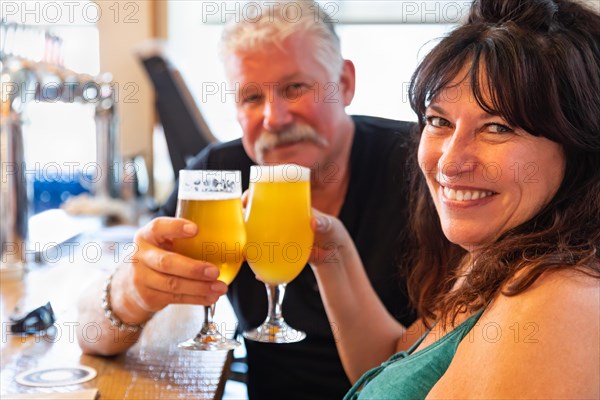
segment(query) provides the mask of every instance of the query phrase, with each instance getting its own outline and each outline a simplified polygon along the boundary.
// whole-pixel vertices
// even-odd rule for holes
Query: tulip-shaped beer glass
[[[198,233],[194,237],[174,240],[174,251],[188,257],[209,262],[217,266],[221,272],[218,279],[229,285],[238,273],[243,259],[243,251],[246,239],[241,200],[241,171],[180,170],[179,177],[178,201],[176,216],[194,222],[198,227]],[[235,340],[227,339],[221,335],[212,320],[215,308],[215,304],[205,307],[205,318],[201,329],[195,337],[179,344],[179,347],[190,350],[220,350],[233,349],[241,344]]]
[[[246,227],[248,240],[245,252],[247,262],[259,279],[266,284],[268,299],[268,316],[261,326],[244,334],[245,338],[261,342],[276,343],[292,343],[305,339],[305,333],[294,329],[285,322],[282,315],[282,305],[286,284],[295,279],[305,266],[310,255],[314,237],[310,224],[311,215],[310,184],[310,169],[292,164],[286,164],[275,166],[251,166],[249,196],[246,212]]]

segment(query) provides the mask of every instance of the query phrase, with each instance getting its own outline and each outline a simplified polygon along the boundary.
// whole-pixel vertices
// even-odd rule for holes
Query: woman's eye
[[[427,117],[426,118],[427,124],[432,126],[435,127],[445,127],[450,126],[450,122],[445,119],[440,117],[434,116],[429,116]]]
[[[488,131],[492,133],[507,133],[515,131],[511,128],[505,125],[496,123],[491,123],[486,126]]]

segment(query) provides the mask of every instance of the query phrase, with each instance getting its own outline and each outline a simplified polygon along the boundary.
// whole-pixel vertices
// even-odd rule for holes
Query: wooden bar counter
[[[178,349],[177,343],[194,335],[201,325],[202,306],[170,306],[156,315],[147,325],[139,341],[125,354],[113,357],[103,357],[84,355],[79,348],[76,337],[77,316],[76,312],[78,298],[89,284],[108,274],[122,258],[127,256],[127,246],[102,242],[86,246],[79,242],[62,248],[62,254],[54,253],[50,256],[42,257],[42,263],[32,266],[21,280],[3,279],[0,285],[0,302],[2,325],[0,398],[9,398],[13,394],[32,394],[53,393],[64,393],[97,388],[101,399],[205,399],[221,398],[224,385],[221,374],[231,355],[227,352],[197,352]],[[51,387],[28,387],[15,382],[15,377],[21,372],[40,367],[69,367],[88,366],[97,370],[97,376],[90,381],[76,385]],[[57,319],[54,327],[45,334],[23,336],[11,334],[8,321],[17,306],[20,311],[30,311],[49,302],[52,304]],[[92,324],[83,328],[90,341],[102,334],[127,334],[119,331],[100,332],[99,327]]]

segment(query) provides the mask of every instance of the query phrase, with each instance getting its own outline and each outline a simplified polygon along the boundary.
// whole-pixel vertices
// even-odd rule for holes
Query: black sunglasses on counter
[[[45,331],[55,323],[56,319],[50,301],[44,305],[35,309],[28,313],[24,317],[18,318],[14,317],[10,317],[11,324],[10,329],[11,333],[18,334],[33,334]]]

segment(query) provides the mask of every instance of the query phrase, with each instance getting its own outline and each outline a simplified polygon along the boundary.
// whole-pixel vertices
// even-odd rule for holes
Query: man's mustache
[[[318,134],[317,131],[308,125],[304,124],[295,124],[283,131],[275,133],[265,130],[263,130],[255,143],[255,153],[261,161],[265,152],[278,146],[303,141],[308,141],[313,143],[320,147],[325,147],[329,144],[328,141]]]

